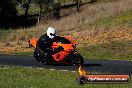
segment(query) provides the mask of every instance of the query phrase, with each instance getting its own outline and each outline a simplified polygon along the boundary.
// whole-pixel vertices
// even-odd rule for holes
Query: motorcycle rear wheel
[[[46,64],[47,62],[45,58],[44,60],[44,55],[40,52],[42,51],[40,51],[36,49],[35,49],[34,53],[34,57],[37,62]]]

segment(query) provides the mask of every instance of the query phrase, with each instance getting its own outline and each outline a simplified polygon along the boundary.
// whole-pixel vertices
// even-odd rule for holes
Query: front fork
[[[75,63],[76,59],[77,59],[74,55],[78,53],[77,51],[75,51],[71,52],[71,53],[67,55],[66,60],[69,64],[70,61],[70,64],[75,65],[77,65]]]

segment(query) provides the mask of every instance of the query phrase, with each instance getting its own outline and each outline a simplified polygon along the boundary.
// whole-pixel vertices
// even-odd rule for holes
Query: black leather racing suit
[[[50,37],[46,35],[48,34],[45,34],[41,36],[38,41],[37,44],[36,50],[40,53],[43,58],[44,59],[48,59],[48,57],[50,57],[53,53],[52,45],[53,43],[53,39],[49,38]]]
[[[43,62],[52,61],[53,60],[52,57],[53,54],[62,50],[64,50],[62,46],[61,48],[61,46],[54,50],[52,47],[54,41],[58,41],[56,39],[60,36],[55,36],[55,38],[54,39],[48,38],[50,37],[46,35],[48,34],[43,34],[45,35],[42,35],[39,39],[37,43],[37,46],[35,51],[40,54],[39,56],[40,60],[39,58],[38,61]]]

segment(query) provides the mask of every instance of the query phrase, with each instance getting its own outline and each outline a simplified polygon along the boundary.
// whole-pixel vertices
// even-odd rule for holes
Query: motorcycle
[[[42,53],[39,53],[39,52],[35,50],[34,52],[34,56],[36,60],[42,63],[46,62],[47,64],[47,62],[56,63],[68,64],[76,66],[83,65],[84,61],[82,56],[76,51],[76,44],[73,40],[68,37],[64,37],[56,36],[53,42],[52,47],[56,52],[51,55],[50,59],[46,61],[43,59],[43,55],[39,55]],[[29,45],[29,47],[33,47],[35,48],[37,47],[37,43],[38,39],[37,38],[33,38],[28,41]]]

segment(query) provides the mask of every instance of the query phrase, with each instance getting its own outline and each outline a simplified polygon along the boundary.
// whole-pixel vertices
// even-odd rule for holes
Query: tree
[[[98,0],[92,0],[89,2],[94,3]]]
[[[1,23],[0,21],[0,26],[3,25],[9,24],[12,20],[13,19],[17,16],[16,3],[14,0],[0,0],[0,17]]]
[[[53,7],[54,0],[33,0],[35,3],[39,5],[39,9],[40,9],[39,13],[39,17],[41,20],[44,16],[44,14],[48,12],[49,10],[50,12],[50,8]]]
[[[80,11],[81,0],[76,0],[77,11]]]
[[[25,15],[27,19],[28,14],[29,6],[31,2],[31,0],[24,0],[23,8],[24,6],[25,8]]]
[[[7,18],[11,18],[15,16],[16,16],[16,11],[17,13],[14,3],[10,0],[3,0],[1,1],[0,2],[0,18],[4,18],[2,17]]]
[[[32,1],[33,0],[16,0],[25,10],[25,15],[26,19],[28,16],[28,12],[30,5]]]
[[[59,19],[60,17],[60,5],[62,5],[58,2],[59,3],[55,3],[53,6],[53,14],[56,19]]]

